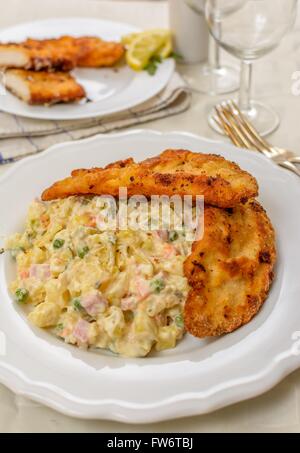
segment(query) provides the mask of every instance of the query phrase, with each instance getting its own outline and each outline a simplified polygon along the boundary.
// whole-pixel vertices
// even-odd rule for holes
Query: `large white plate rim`
[[[280,380],[300,366],[300,356],[294,355],[291,348],[280,353],[271,359],[264,369],[245,378],[235,379],[214,387],[204,392],[183,393],[152,404],[140,404],[112,399],[93,401],[76,397],[53,385],[35,381],[28,378],[19,370],[0,361],[0,369],[4,372],[0,377],[0,381],[17,393],[48,405],[69,415],[82,418],[107,418],[119,421],[137,423],[150,422],[203,413],[220,408],[232,403],[250,398],[268,390],[277,384]],[[178,135],[193,139],[200,140],[220,145],[220,142],[205,139],[193,134],[174,131],[166,134],[153,131],[136,130],[102,137],[106,139],[113,139],[141,134],[159,137],[165,136],[174,137]],[[33,160],[41,158],[50,153],[57,152],[63,146],[73,145],[74,141],[52,147],[41,155],[33,156],[17,163],[0,178],[0,183],[11,177],[25,163],[29,164]],[[272,165],[265,157],[256,153],[250,158],[260,160],[265,164]],[[49,396],[44,396],[38,393],[37,389],[44,389],[49,391]],[[79,143],[85,144],[98,139],[99,136],[80,141]],[[65,402],[66,398],[75,405],[71,408],[66,406]],[[180,411],[175,414],[174,409],[180,403]],[[290,175],[291,183],[295,181],[294,176]]]

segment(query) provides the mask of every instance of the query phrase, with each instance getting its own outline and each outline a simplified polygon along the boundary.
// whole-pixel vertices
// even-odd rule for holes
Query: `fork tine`
[[[237,124],[240,129],[242,134],[245,135],[251,144],[251,146],[261,152],[265,150],[266,149],[249,128],[247,124],[244,119],[244,117],[240,111],[236,111],[234,107],[229,100],[226,104],[226,109],[227,107],[228,112],[232,117],[232,122],[233,120]]]
[[[257,150],[262,153],[268,157],[272,157],[273,152],[269,151],[262,147],[258,141],[250,134],[247,128],[237,115],[232,112],[232,109],[228,107],[228,102],[223,102],[219,107],[219,111],[221,111],[223,116],[225,117],[229,127],[232,132],[233,129],[236,136],[237,136],[241,144],[240,146],[252,150]]]
[[[227,101],[215,107],[216,113],[217,113],[216,122],[221,125],[228,136],[237,146],[244,147],[251,149],[255,148],[270,158],[274,160],[275,157],[280,157],[280,151],[273,147],[265,140],[261,137],[255,129],[248,121],[241,112],[237,105],[232,101]],[[300,169],[295,164],[300,162],[300,156],[295,156],[284,160],[275,160],[277,164],[291,171],[300,177]]]
[[[252,148],[252,147],[248,141],[247,142],[245,135],[241,133],[235,120],[227,109],[224,105],[224,103],[218,106],[218,111],[219,117],[221,117],[228,130],[230,138],[234,137],[236,145],[237,143],[239,147],[244,148]]]
[[[224,132],[224,134],[228,136],[231,140],[234,140],[234,138],[235,137],[231,136],[231,131],[230,131],[228,126],[226,122],[220,119],[220,118],[217,112],[216,114],[212,116],[212,118],[213,120],[220,129],[220,130]]]
[[[221,105],[218,105],[215,107],[216,115],[214,118],[218,125],[219,124],[226,134],[236,146],[241,147],[243,147],[243,144],[239,139],[235,133],[235,132],[230,126],[223,112]]]
[[[247,140],[249,144],[247,147],[250,149],[255,149],[264,154],[268,157],[272,157],[277,154],[273,148],[267,148],[261,144],[261,143],[257,138],[251,131],[248,126],[242,113],[237,113],[232,105],[229,104],[233,101],[229,101],[224,104],[227,111],[227,115],[230,115],[233,123],[235,123],[237,128],[240,130],[240,134],[244,136],[245,140]]]
[[[231,100],[229,101],[228,102],[228,107],[232,113],[232,114],[236,116],[245,127],[249,135],[256,144],[257,142],[259,147],[260,145],[260,150],[265,150],[272,151],[271,149],[272,147],[268,141],[261,137],[257,130],[256,130],[241,111],[239,107],[236,103],[236,102]]]
[[[232,114],[227,108],[227,104],[223,104],[222,107],[222,112],[226,119],[229,124],[230,128],[234,130],[235,133],[238,137],[242,145],[242,147],[250,149],[257,149],[257,147],[252,142],[249,138],[243,127],[241,127],[240,123]]]
[[[217,110],[218,106],[215,106],[215,110],[216,114],[214,116],[213,114],[213,119],[218,126],[219,127],[222,129],[223,129],[223,124],[220,118]],[[225,130],[224,132],[226,132]],[[226,124],[225,125],[226,127]]]
[[[217,107],[215,107],[216,113],[217,114],[213,116],[213,118],[216,123],[224,132],[229,138],[236,146],[240,146],[240,144],[230,129],[226,121],[221,114],[217,109]]]

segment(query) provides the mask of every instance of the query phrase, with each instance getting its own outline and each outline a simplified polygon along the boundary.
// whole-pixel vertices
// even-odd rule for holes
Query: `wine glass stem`
[[[220,69],[220,48],[215,39],[210,35],[209,36],[209,65],[211,69],[216,70]]]
[[[241,66],[241,80],[239,96],[239,106],[242,111],[249,112],[251,109],[252,87],[253,63],[246,61],[242,61]]]

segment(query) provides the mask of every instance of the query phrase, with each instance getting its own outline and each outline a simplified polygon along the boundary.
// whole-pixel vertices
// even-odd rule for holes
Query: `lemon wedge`
[[[127,46],[131,45],[134,40],[138,37],[139,33],[133,33],[126,35],[122,37],[121,41],[123,45]]]
[[[127,46],[126,60],[128,65],[134,70],[139,71],[145,68],[153,56],[158,56],[161,58],[166,58],[172,53],[172,42],[170,30],[156,29],[139,33],[135,33],[125,36],[122,40],[123,44]]]
[[[161,37],[150,35],[140,35],[136,37],[128,48],[126,58],[128,64],[133,70],[139,71],[145,68],[149,62],[151,58],[163,45],[163,40]]]
[[[171,37],[171,31],[167,29],[150,29],[152,30],[148,30],[141,32],[133,33],[123,36],[121,40],[123,44],[127,46],[131,45],[134,40],[139,36],[143,35],[146,36],[153,35],[165,38],[170,37]]]
[[[164,59],[168,58],[172,53],[173,52],[173,48],[171,35],[169,35],[166,40],[164,44],[158,52],[158,56]]]

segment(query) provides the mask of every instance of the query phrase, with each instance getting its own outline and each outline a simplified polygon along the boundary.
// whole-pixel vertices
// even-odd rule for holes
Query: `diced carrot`
[[[20,272],[19,270],[19,275],[22,280],[29,278],[29,271],[27,270],[21,270]]]
[[[89,227],[94,228],[97,226],[96,217],[96,216],[91,214],[87,214],[86,216],[85,225]]]
[[[50,222],[50,219],[48,214],[42,214],[40,218],[41,223],[44,228],[48,227]]]
[[[177,249],[171,244],[166,244],[164,247],[164,252],[163,256],[166,258],[170,258],[176,256],[178,253]]]

